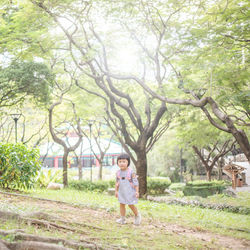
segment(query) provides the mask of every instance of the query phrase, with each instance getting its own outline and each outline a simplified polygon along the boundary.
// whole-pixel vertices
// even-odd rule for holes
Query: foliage
[[[202,197],[206,197],[213,194],[220,193],[226,188],[227,184],[223,181],[210,181],[212,182],[206,181],[195,181],[191,182],[188,182],[185,187],[183,191],[183,192],[185,196],[190,196],[197,195]]]
[[[69,187],[79,190],[91,191],[95,191],[100,192],[107,191],[108,188],[114,188],[115,186],[115,182],[114,180],[106,181],[100,181],[92,182],[88,180],[80,181],[70,181],[69,183]],[[171,182],[169,178],[161,178],[159,177],[153,178],[152,177],[147,179],[147,189],[149,194],[160,194],[164,193],[164,190],[170,186]]]
[[[69,187],[72,188],[79,190],[89,191],[93,191],[102,192],[107,190],[109,186],[108,182],[102,181],[92,182],[88,180],[82,180],[80,181],[70,181],[69,183]]]
[[[34,8],[33,4],[28,0],[17,0],[9,1],[3,0],[0,4],[0,53],[12,57],[12,56],[24,59],[33,60],[34,57],[45,57],[48,51],[48,49],[53,43],[51,39],[50,33],[48,31],[50,20],[47,16],[42,14],[37,8]]]
[[[37,149],[28,149],[25,145],[21,144],[4,144],[0,143],[0,186],[4,188],[30,188],[34,186],[35,178],[41,166],[39,160],[39,153]]]
[[[172,183],[169,187],[170,190],[177,191],[183,191],[186,185],[185,183]]]
[[[48,186],[48,184],[52,182],[56,182],[57,183],[62,181],[62,177],[61,172],[60,170],[51,169],[47,170],[41,169],[38,174],[37,178],[36,179],[36,183],[37,187],[43,188]]]
[[[8,106],[13,105],[20,101],[24,100],[25,96],[30,96],[39,103],[48,103],[51,90],[53,86],[54,76],[45,64],[33,62],[15,61],[10,64],[9,66],[0,68],[0,83],[1,91],[0,93],[1,97],[0,106]]]
[[[153,177],[149,177],[147,180],[147,190],[149,194],[163,194],[165,190],[165,189],[169,187],[171,183],[171,180],[168,178]]]
[[[224,181],[220,181],[216,180],[212,181],[198,180],[194,181],[192,181],[187,183],[186,186],[211,186],[223,185],[227,185],[228,183]]]

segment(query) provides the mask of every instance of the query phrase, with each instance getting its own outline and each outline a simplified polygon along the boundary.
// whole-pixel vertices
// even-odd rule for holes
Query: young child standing
[[[141,222],[141,216],[138,210],[134,204],[138,204],[139,192],[139,186],[137,178],[135,173],[129,168],[130,162],[130,158],[128,154],[122,154],[118,156],[117,161],[117,165],[119,166],[120,170],[117,171],[116,176],[116,180],[115,195],[118,199],[120,203],[120,212],[121,218],[116,221],[117,223],[124,224],[126,223],[125,218],[126,211],[126,207],[124,206],[128,205],[130,209],[131,209],[135,216],[134,224],[138,226]]]

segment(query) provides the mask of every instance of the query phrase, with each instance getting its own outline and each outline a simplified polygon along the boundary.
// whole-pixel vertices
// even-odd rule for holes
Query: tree
[[[16,105],[19,103],[23,102],[26,98],[31,97],[39,104],[44,104],[48,103],[50,93],[54,83],[54,76],[45,64],[41,63],[31,62],[26,62],[22,61],[18,62],[12,62],[9,66],[0,68],[0,107],[7,107]]]
[[[105,156],[107,152],[110,147],[112,139],[113,139],[114,135],[109,135],[108,144],[105,145],[101,140],[105,139],[103,134],[101,134],[105,131],[102,128],[103,126],[101,122],[94,122],[94,131],[92,128],[93,133],[93,137],[97,146],[99,151],[99,155],[95,152],[92,150],[93,153],[99,164],[99,168],[98,177],[99,180],[103,180],[102,179],[103,161]]]
[[[224,11],[215,12],[213,8],[220,6],[220,3],[215,2],[212,8],[207,6],[208,10],[206,13],[206,6],[197,6],[194,0],[194,5],[178,4],[168,13],[166,9],[159,9],[160,1],[153,5],[142,2],[141,6],[142,10],[145,14],[145,23],[149,33],[154,37],[157,42],[157,46],[152,49],[152,46],[147,46],[143,39],[141,39],[137,32],[133,29],[131,32],[149,60],[154,66],[155,73],[158,77],[158,87],[153,87],[145,81],[144,77],[140,77],[132,75],[127,75],[107,74],[114,79],[120,79],[133,81],[141,86],[153,97],[170,104],[190,105],[194,107],[199,107],[213,126],[232,135],[236,140],[249,161],[250,159],[250,144],[246,133],[242,128],[246,127],[250,125],[230,111],[225,109],[223,104],[216,101],[207,91],[211,82],[202,79],[210,79],[204,70],[207,63],[211,61],[211,56],[214,52],[221,56],[222,49],[224,53],[220,60],[220,70],[223,71],[224,61],[231,57],[237,57],[238,64],[235,68],[233,61],[226,71],[231,74],[233,66],[237,73],[242,72],[240,79],[238,74],[233,74],[245,89],[247,87],[245,83],[246,75],[245,67],[239,67],[239,62],[237,55],[235,53],[235,47],[239,47],[239,42],[244,51],[244,58],[247,58],[248,54],[245,50],[245,46],[247,42],[246,21],[246,3],[238,4],[233,1],[233,7],[226,6]],[[228,32],[236,30],[237,25],[242,26],[243,32],[234,37],[226,34],[219,35],[219,31],[221,31],[222,23],[203,21],[211,15],[210,10],[214,18],[220,18],[222,12],[223,16],[221,22],[227,23],[229,17],[233,27],[227,24]],[[165,86],[164,82],[169,81],[166,77],[166,70],[173,71],[169,78],[175,85],[187,95],[191,95],[192,99],[188,99],[183,93],[177,91],[174,97],[170,91],[164,91]],[[236,92],[235,97],[242,98],[241,103],[245,110],[245,120],[249,118],[249,107],[247,107],[247,93],[243,95],[241,90]],[[236,46],[232,43],[232,48],[229,52],[223,47],[220,51],[220,43],[224,43],[225,39],[229,42],[229,40],[237,40]],[[182,16],[184,9],[190,13],[190,18],[184,21],[177,21]],[[228,90],[223,92],[226,96],[222,99],[227,99],[231,95],[232,91]],[[232,8],[236,9],[241,18],[232,14]],[[214,39],[211,38],[213,30],[217,32]],[[180,39],[180,42],[174,45],[173,40]],[[195,74],[198,68],[200,70],[199,75]],[[213,50],[214,43],[218,46]],[[191,7],[197,14],[192,13]],[[201,65],[200,57],[204,60]],[[239,101],[235,109],[239,108]],[[213,44],[209,43],[210,38]],[[199,81],[203,82],[202,87]],[[240,128],[238,121],[241,121]],[[236,86],[233,90],[238,90]],[[206,57],[201,55],[205,53]],[[227,78],[231,78],[228,74]]]
[[[226,133],[222,131],[218,130],[211,126],[209,122],[206,118],[204,114],[200,113],[199,110],[194,110],[190,107],[186,107],[183,111],[183,116],[180,115],[177,122],[179,123],[176,130],[177,140],[179,141],[179,145],[192,148],[196,155],[201,161],[206,170],[207,176],[207,180],[211,182],[211,174],[214,167],[215,166],[219,167],[221,161],[233,148],[236,142]]]
[[[235,142],[236,141],[232,142],[229,140],[227,140],[223,145],[219,145],[219,141],[216,142],[212,147],[209,145],[206,146],[206,148],[199,149],[197,146],[193,146],[193,149],[196,154],[197,154],[204,166],[206,170],[207,174],[207,180],[210,181],[211,181],[211,174],[214,167],[217,163],[217,167],[219,167],[220,163],[224,156],[232,150],[235,143]]]
[[[48,28],[51,28],[51,20],[48,16],[44,15],[27,0],[12,0],[14,1],[3,0],[0,4],[1,11],[0,12],[0,55],[4,60],[4,64],[15,59],[22,61],[33,61],[38,59],[45,58],[50,47],[53,46],[53,40],[50,38],[52,37],[50,32],[48,32]]]
[[[77,84],[86,91],[100,97],[105,101],[108,120],[110,125],[128,152],[132,148],[137,156],[135,160],[132,153],[130,152],[132,160],[139,164],[137,167],[141,187],[145,187],[145,169],[141,172],[139,165],[145,165],[139,156],[146,152],[139,153],[141,149],[138,145],[144,145],[149,140],[157,127],[164,110],[164,103],[186,105],[197,107],[202,111],[213,126],[234,136],[245,154],[250,159],[249,141],[244,130],[236,124],[235,120],[231,116],[231,110],[226,111],[220,102],[218,96],[211,96],[208,91],[211,81],[210,72],[207,72],[207,65],[211,60],[211,55],[208,51],[214,46],[208,42],[212,40],[215,44],[218,37],[214,39],[209,29],[211,27],[210,22],[204,22],[203,18],[208,18],[210,13],[205,12],[211,10],[210,3],[197,1],[172,3],[171,1],[166,2],[158,1],[151,2],[139,1],[120,1],[114,4],[112,2],[94,1],[96,3],[75,1],[72,3],[59,1],[53,6],[41,1],[31,1],[37,6],[46,12],[60,27],[68,40],[69,44],[64,50],[69,52],[80,73],[94,80],[87,87],[80,80],[76,79]],[[120,36],[127,41],[131,41],[136,48],[142,62],[129,74],[122,74],[115,62],[111,59],[119,45],[116,38]],[[134,93],[136,84],[140,85],[152,98],[148,97],[143,91],[139,90],[139,96],[145,96],[143,101],[146,107],[146,119],[138,114],[139,106]],[[160,119],[158,115],[153,118],[148,114],[153,110],[152,103],[160,106],[154,108],[154,112],[161,111]],[[98,25],[97,15],[99,20],[105,19],[109,29],[106,33],[102,25]],[[204,52],[207,53],[203,64],[198,60]],[[221,53],[220,64],[230,55]],[[154,129],[147,135],[148,121]],[[134,129],[129,128],[127,121],[132,121]],[[227,96],[232,92],[224,88]],[[221,6],[215,0],[213,6]],[[96,85],[98,90],[92,88],[92,84]],[[138,138],[132,137],[138,131]],[[67,19],[67,25],[61,21]]]
[[[139,175],[140,191],[141,196],[145,194],[147,190],[147,154],[154,144],[167,129],[172,118],[171,112],[163,118],[167,108],[164,102],[160,102],[152,99],[144,92],[135,93],[135,86],[128,82],[126,87],[122,85],[119,81],[114,81],[105,73],[111,71],[111,66],[109,59],[112,53],[101,38],[101,34],[95,29],[90,10],[96,13],[100,10],[100,6],[96,9],[91,5],[79,3],[70,6],[70,13],[67,13],[67,9],[62,5],[60,16],[70,14],[74,30],[65,28],[58,18],[59,14],[55,9],[51,8],[44,3],[34,1],[32,2],[41,8],[50,15],[63,31],[69,43],[68,49],[70,52],[73,60],[81,74],[84,74],[91,79],[91,85],[95,84],[94,91],[88,84],[87,88],[78,78],[75,78],[77,86],[87,92],[100,97],[105,101],[106,120],[115,135],[131,158],[136,167],[137,173]],[[81,36],[81,41],[77,38]]]
[[[74,104],[72,102],[72,106],[74,111],[75,121],[77,124],[77,129],[76,131],[79,137],[77,141],[74,145],[68,145],[66,141],[59,137],[60,132],[57,134],[55,129],[53,125],[53,112],[54,108],[62,103],[64,92],[60,97],[59,101],[56,102],[51,105],[49,109],[49,129],[52,137],[54,141],[62,146],[63,146],[64,151],[63,158],[63,183],[65,187],[68,185],[67,171],[68,169],[68,157],[69,153],[73,151],[80,145],[82,138],[82,133],[80,125],[80,119],[77,119],[77,116],[76,116]],[[61,132],[64,136],[65,137],[67,135],[68,129],[66,133]],[[70,127],[74,127],[73,125],[66,121]]]

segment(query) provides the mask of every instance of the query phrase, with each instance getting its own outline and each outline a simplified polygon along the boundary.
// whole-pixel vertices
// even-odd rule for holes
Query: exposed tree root
[[[105,229],[95,226],[90,225],[85,223],[72,222],[68,222],[63,220],[58,219],[47,214],[40,212],[37,212],[33,213],[25,215],[25,217],[34,217],[39,219],[39,218],[47,220],[51,218],[51,220],[61,222],[66,224],[77,225],[94,229],[102,230],[106,230]],[[31,199],[35,200],[39,200],[52,202],[62,204],[69,205],[74,207],[78,207],[82,205],[76,204],[78,205],[62,201],[55,200],[42,198],[19,194],[12,193],[0,191],[0,194],[4,194],[5,195],[22,197]],[[1,214],[0,216],[1,218]],[[13,215],[14,217],[14,214]]]
[[[104,249],[101,247],[94,243],[88,243],[80,241],[82,242],[80,243],[75,241],[67,240],[60,238],[46,237],[42,236],[38,236],[30,234],[27,234],[16,231],[8,231],[0,230],[0,235],[5,236],[10,235],[12,236],[14,241],[21,241],[23,242],[13,243],[3,243],[10,249],[42,249],[69,249],[64,247],[69,247],[75,249],[83,248],[94,249]],[[55,244],[61,244],[64,246],[59,246]],[[42,244],[44,243],[45,245]]]
[[[19,214],[11,212],[3,211],[0,210],[0,218],[7,219],[12,219],[19,220],[21,216]]]
[[[32,225],[33,224],[42,226],[48,228],[55,228],[59,230],[63,230],[70,231],[83,234],[87,234],[87,232],[77,228],[67,227],[68,226],[59,225],[55,223],[43,220],[33,219],[23,217],[19,218],[28,224],[28,225]]]
[[[77,228],[68,227],[63,225],[59,225],[55,223],[49,221],[43,220],[33,219],[29,218],[22,216],[18,214],[11,212],[0,211],[0,218],[7,219],[13,219],[27,223],[28,225],[32,225],[33,224],[42,226],[48,228],[55,228],[60,230],[61,229],[63,230],[75,232],[87,235],[87,232]]]
[[[29,241],[26,241],[22,242],[8,243],[6,244],[8,248],[8,249],[13,250],[69,250],[72,248],[66,248],[66,247],[54,244],[47,243],[43,242]]]
[[[24,216],[30,218],[35,218],[44,220],[48,220],[56,222],[59,222],[68,225],[78,225],[78,226],[90,228],[100,230],[107,230],[96,226],[93,226],[85,223],[73,222],[69,222],[56,217],[43,212],[35,212],[33,213],[29,213]]]
[[[8,243],[6,242],[5,241],[0,239],[0,249],[3,250],[9,250],[9,249],[6,244]]]
[[[65,240],[66,239],[48,237],[38,236],[24,233],[24,230],[17,229],[15,230],[10,230],[8,231],[0,230],[0,235],[6,236],[8,235],[12,235],[14,241],[20,240],[25,242],[18,243],[9,243],[5,246],[10,249],[23,249],[27,250],[38,249],[67,249],[56,245],[38,245],[43,242],[53,244],[57,244],[59,243],[71,248],[76,249],[82,248],[95,249],[104,249],[103,247],[88,239],[81,239],[80,242]],[[63,225],[59,225],[55,223],[49,221],[29,218],[26,217],[31,217],[48,218],[52,219],[57,220],[56,218],[48,215],[44,213],[26,214],[24,217],[16,213],[10,212],[0,211],[0,218],[7,220],[12,219],[19,221],[25,222],[29,225],[33,224],[45,227],[49,229],[53,228],[61,230],[70,231],[86,235],[87,233],[81,229],[69,227]],[[109,246],[108,249],[119,249],[118,247],[114,246]],[[62,222],[69,223],[66,221],[60,221]],[[39,243],[33,243],[37,241]],[[1,250],[3,249],[0,247]]]

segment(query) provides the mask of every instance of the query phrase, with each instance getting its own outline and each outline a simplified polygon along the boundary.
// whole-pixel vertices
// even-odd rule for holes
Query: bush
[[[54,182],[59,183],[57,182],[62,182],[62,171],[53,169],[46,170],[48,169],[42,169],[38,174],[37,178],[36,179],[36,185],[41,188],[47,187],[49,183]]]
[[[109,188],[114,188],[115,186],[116,182],[113,178],[113,180],[109,180],[108,183]]]
[[[83,180],[79,181],[70,181],[69,183],[69,187],[72,188],[79,190],[90,191],[94,191],[101,192],[106,191],[109,187],[109,183],[106,181],[102,181],[92,182],[88,180],[87,181]]]
[[[195,181],[191,182],[188,182],[185,187],[183,191],[184,195],[187,196],[200,196],[205,198],[208,196],[219,193],[223,193],[221,192],[226,188],[227,184],[223,181],[210,181],[212,182],[204,181]]]
[[[165,189],[169,187],[171,183],[171,181],[168,177],[164,178],[158,177],[151,177],[147,179],[147,190],[148,194],[163,194],[165,190]]]
[[[169,188],[170,190],[177,191],[183,191],[186,185],[185,183],[172,183]]]
[[[105,181],[99,181],[95,182],[87,181],[80,181],[76,180],[74,181],[70,181],[69,183],[69,187],[72,188],[79,190],[92,191],[96,190],[94,191],[102,192],[108,190],[109,187],[114,188],[115,186],[115,180]],[[168,178],[155,177],[157,178],[150,177],[152,178],[148,178],[147,183],[148,194],[163,194],[165,189],[169,187],[171,183],[170,179]]]
[[[0,144],[0,187],[7,188],[32,188],[35,182],[35,178],[38,172],[41,167],[41,164],[39,160],[39,153],[37,149],[28,149],[25,145],[21,144]]]

